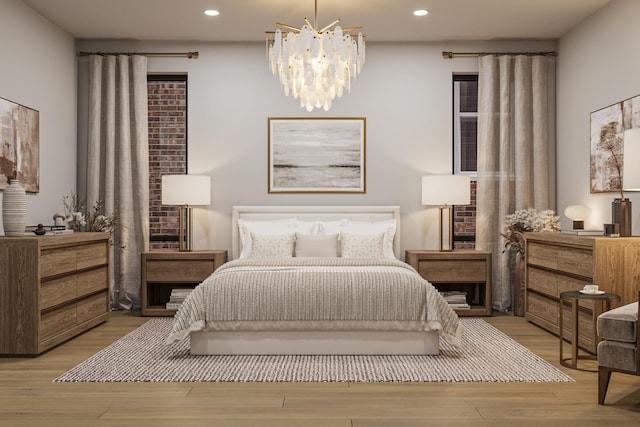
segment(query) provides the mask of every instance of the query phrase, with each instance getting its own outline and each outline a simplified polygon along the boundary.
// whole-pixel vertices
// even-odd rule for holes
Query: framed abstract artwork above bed
[[[35,110],[2,98],[0,98],[0,191],[9,186],[9,181],[14,175],[19,180],[25,191],[35,193],[39,192],[39,112]]]
[[[366,193],[366,118],[268,118],[268,193]]]

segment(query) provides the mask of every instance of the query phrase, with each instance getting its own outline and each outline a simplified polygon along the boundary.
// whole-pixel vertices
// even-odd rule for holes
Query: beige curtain
[[[479,57],[478,120],[478,161],[476,245],[478,249],[492,252],[493,264],[493,308],[502,311],[511,309],[513,300],[512,277],[515,260],[512,253],[503,253],[504,241],[500,234],[503,230],[505,217],[516,210],[529,208],[551,209],[550,199],[548,116],[548,58],[543,56],[498,56],[488,55]]]
[[[120,225],[113,235],[110,278],[113,305],[115,309],[128,309],[139,307],[140,293],[140,252],[148,250],[149,220],[148,120],[147,111],[147,58],[143,56],[109,56],[91,55],[90,60],[89,85],[89,125],[87,175],[87,205],[97,200],[103,200],[106,213],[117,212]]]

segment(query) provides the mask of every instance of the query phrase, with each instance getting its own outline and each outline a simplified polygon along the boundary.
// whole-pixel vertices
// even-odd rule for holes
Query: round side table
[[[619,299],[618,295],[608,292],[591,294],[578,291],[568,291],[560,293],[559,323],[560,349],[559,349],[561,365],[574,369],[593,371],[589,369],[580,369],[578,366],[578,359],[591,360],[596,360],[598,356],[588,355],[579,355],[578,304],[580,300],[591,300],[600,301],[603,305],[603,311],[607,311],[611,309],[611,301]],[[565,301],[569,303],[571,307],[571,357],[565,359],[563,349],[564,336],[563,325],[563,310]]]

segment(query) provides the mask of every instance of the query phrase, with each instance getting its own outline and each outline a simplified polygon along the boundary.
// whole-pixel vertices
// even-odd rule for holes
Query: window
[[[453,169],[455,174],[463,174],[471,176],[471,204],[467,206],[455,206],[454,211],[454,249],[475,249],[476,211],[476,196],[477,156],[478,81],[478,75],[462,74],[454,74],[453,79],[453,151],[454,165]]]
[[[454,97],[453,101],[454,107],[453,116],[454,130],[453,128],[454,142],[454,173],[459,174],[467,174],[475,178],[477,175],[477,125],[478,111],[477,107],[478,103],[478,75],[473,75],[461,74],[452,76],[454,83],[453,87]]]
[[[161,180],[163,175],[170,174],[182,174],[187,173],[187,75],[148,75],[149,162],[150,224],[150,249],[178,249],[178,206],[164,206],[161,202]]]

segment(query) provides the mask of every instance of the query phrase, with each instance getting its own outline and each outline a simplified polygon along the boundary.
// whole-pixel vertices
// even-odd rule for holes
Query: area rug
[[[153,319],[138,328],[54,380],[58,382],[573,382],[573,379],[481,319],[462,319],[464,330],[462,349],[457,349],[441,341],[441,354],[434,356],[265,356],[190,356],[188,339],[168,346],[162,344],[171,329],[172,319]]]

